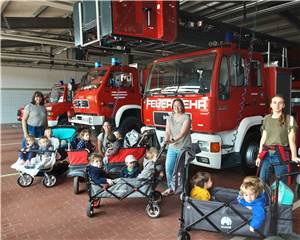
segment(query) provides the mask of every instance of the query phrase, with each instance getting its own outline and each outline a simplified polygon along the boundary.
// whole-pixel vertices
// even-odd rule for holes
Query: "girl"
[[[193,186],[191,191],[190,193],[190,197],[197,200],[209,201],[211,198],[211,196],[208,190],[209,189],[211,188],[213,184],[211,174],[206,172],[198,172],[192,177],[191,184]]]
[[[250,177],[245,177],[241,186],[240,187],[240,193],[237,200],[243,206],[248,208],[252,210],[252,216],[251,220],[249,224],[250,225],[249,230],[254,233],[254,230],[259,229],[263,223],[265,219],[265,210],[264,208],[266,204],[266,200],[265,195],[263,191],[263,185],[259,178],[252,176],[248,176]]]
[[[108,148],[107,143],[108,143],[107,136],[114,133],[112,131],[112,126],[109,121],[105,121],[102,126],[102,132],[99,134],[97,138],[98,142],[98,150],[101,156],[104,156],[107,149]]]
[[[276,95],[272,98],[270,106],[272,110],[271,114],[265,116],[263,121],[262,130],[262,136],[260,141],[260,145],[258,157],[256,161],[256,165],[260,168],[260,173],[259,175],[262,181],[268,182],[270,177],[269,174],[269,168],[271,164],[278,164],[282,161],[286,161],[290,159],[289,154],[291,152],[291,160],[298,162],[300,160],[297,156],[296,147],[295,141],[296,137],[297,124],[293,116],[284,114],[284,110],[285,106],[283,96],[279,95]],[[288,165],[279,165],[275,167],[275,172],[276,176],[284,174],[288,172]],[[283,178],[283,181],[286,182],[286,178]]]
[[[173,172],[175,165],[177,157],[179,154],[181,149],[186,146],[191,144],[191,134],[190,136],[191,121],[189,115],[185,113],[184,102],[178,98],[173,101],[172,107],[173,111],[169,117],[167,118],[165,136],[165,144],[169,144],[166,159],[166,175],[168,188],[161,195],[166,196],[173,194],[174,183],[173,185],[172,178]]]
[[[84,149],[88,151],[90,153],[91,153],[95,150],[95,146],[91,143],[90,136],[91,138],[91,133],[89,129],[85,129],[80,132],[80,139],[79,143],[78,143],[76,148],[77,150]]]

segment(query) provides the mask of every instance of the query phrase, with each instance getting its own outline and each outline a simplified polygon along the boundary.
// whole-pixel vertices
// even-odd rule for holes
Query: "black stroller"
[[[89,198],[86,212],[88,217],[93,217],[95,208],[99,207],[101,198],[115,198],[119,200],[122,200],[126,198],[148,198],[148,203],[146,207],[146,211],[149,217],[154,218],[158,218],[161,212],[159,204],[162,198],[161,193],[155,190],[158,184],[159,180],[159,171],[158,160],[163,152],[165,147],[163,146],[160,150],[155,163],[154,170],[153,174],[148,179],[126,178],[120,178],[114,179],[114,184],[110,186],[102,185],[98,185],[93,182],[88,175],[89,168],[88,166],[86,171],[87,175],[86,179],[87,179],[88,192]]]
[[[191,230],[203,230],[217,232],[229,235],[238,235],[256,238],[261,238],[274,234],[293,234],[292,221],[292,206],[288,205],[279,205],[276,198],[275,202],[272,202],[272,191],[268,185],[264,185],[266,196],[267,194],[266,218],[264,224],[259,230],[252,232],[249,229],[249,224],[252,214],[251,210],[241,206],[236,200],[239,192],[238,190],[226,188],[214,188],[212,192],[212,201],[201,201],[193,199],[189,197],[190,187],[188,180],[188,175],[189,163],[195,158],[195,154],[199,152],[200,150],[196,143],[191,146],[183,149],[181,155],[184,166],[183,174],[177,186],[182,189],[181,199],[182,201],[181,207],[180,228],[178,235],[178,240],[189,240],[190,236],[188,232]]]

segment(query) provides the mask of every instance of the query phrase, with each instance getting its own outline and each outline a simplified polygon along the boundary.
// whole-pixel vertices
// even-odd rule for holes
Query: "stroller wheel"
[[[76,176],[75,178],[74,176],[73,183],[73,192],[76,194],[80,193],[79,192],[79,180],[80,180],[78,176]]]
[[[22,187],[29,187],[33,182],[33,177],[32,177],[28,174],[21,174],[17,180],[18,185]]]
[[[190,240],[190,234],[187,232],[182,232],[178,235],[177,240]]]
[[[151,203],[148,203],[146,207],[146,211],[149,217],[152,218],[158,218],[160,215],[160,209],[159,205],[155,202]]]
[[[56,184],[56,180],[57,180],[55,176],[53,175],[47,175],[49,176],[45,176],[43,179],[43,185],[48,188],[52,187]]]
[[[156,203],[160,203],[162,200],[162,196],[161,192],[157,191],[154,191],[154,200]]]
[[[93,203],[92,202],[88,202],[87,208],[86,212],[88,217],[93,217],[94,213]]]

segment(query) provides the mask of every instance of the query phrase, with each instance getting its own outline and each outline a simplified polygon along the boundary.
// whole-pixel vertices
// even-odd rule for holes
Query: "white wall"
[[[17,122],[16,117],[17,111],[21,106],[25,105],[31,101],[32,95],[34,91],[39,90],[43,92],[48,92],[51,87],[60,80],[67,82],[72,78],[74,78],[76,82],[79,82],[84,72],[80,72],[60,70],[43,69],[35,68],[15,67],[5,66],[1,66],[1,114],[0,123],[12,123]]]

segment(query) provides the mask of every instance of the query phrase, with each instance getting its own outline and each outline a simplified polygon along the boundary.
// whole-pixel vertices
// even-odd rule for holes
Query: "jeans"
[[[34,136],[35,138],[39,138],[43,136],[44,136],[44,132],[45,128],[44,126],[35,127],[30,125],[27,125],[28,134]],[[22,148],[25,148],[26,146],[26,140],[27,139],[23,138],[22,143]]]
[[[259,176],[261,180],[267,183],[269,183],[270,179],[270,172],[272,169],[271,165],[280,163],[280,161],[279,157],[275,154],[270,155],[269,153],[268,153],[261,163],[262,165],[261,167]],[[288,171],[288,166],[286,165],[278,165],[274,167],[276,177],[283,174],[286,174]],[[285,183],[287,183],[287,177],[284,177],[281,179],[279,179]]]
[[[173,171],[175,166],[176,160],[180,152],[180,149],[173,148],[169,146],[167,153],[165,166],[167,182],[168,188],[173,189],[174,189],[174,183],[172,180]]]

